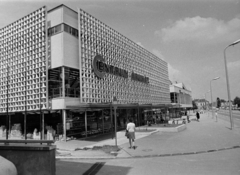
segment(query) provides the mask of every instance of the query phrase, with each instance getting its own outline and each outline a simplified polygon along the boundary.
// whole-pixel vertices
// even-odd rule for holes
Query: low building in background
[[[200,110],[205,110],[209,109],[209,102],[207,100],[203,99],[194,99],[194,101],[199,111]]]
[[[170,92],[171,104],[175,106],[179,106],[179,108],[182,108],[189,109],[193,107],[192,102],[192,93],[191,89],[186,87],[183,83],[178,83],[174,84],[171,84],[170,87]]]

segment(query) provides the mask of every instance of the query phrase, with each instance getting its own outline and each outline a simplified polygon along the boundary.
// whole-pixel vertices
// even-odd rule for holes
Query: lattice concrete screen
[[[26,105],[28,111],[35,110],[40,110],[40,103],[42,109],[46,108],[46,95],[47,91],[46,84],[46,18],[46,8],[43,7],[20,19],[1,29],[0,30],[0,112],[6,112],[7,106],[7,93],[8,95],[8,100],[9,112],[24,111]]]
[[[167,63],[132,41],[111,28],[87,13],[80,9],[78,10],[79,33],[80,60],[81,96],[82,103],[104,103],[111,102],[114,96],[116,96],[119,103],[125,104],[130,103],[134,103],[145,104],[149,103],[158,104],[169,104],[170,100],[169,81]],[[125,78],[108,73],[102,78],[97,78],[93,71],[93,65],[92,67],[93,60],[96,55],[101,55],[104,59],[106,64],[114,66],[128,71],[128,78]],[[132,80],[131,76],[133,72],[149,78],[149,83]]]

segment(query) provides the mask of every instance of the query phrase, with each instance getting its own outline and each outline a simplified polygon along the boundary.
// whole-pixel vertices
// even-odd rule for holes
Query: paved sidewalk
[[[117,136],[118,140],[118,144],[122,149],[118,152],[117,156],[107,154],[102,151],[83,150],[73,151],[77,148],[91,147],[96,146],[111,145],[115,145],[115,139],[108,139],[100,142],[78,141],[77,140],[66,142],[56,142],[57,147],[62,155],[56,157],[58,158],[126,158],[138,158],[160,156],[167,156],[187,154],[191,154],[204,153],[216,151],[221,151],[225,149],[236,149],[240,148],[240,126],[236,127],[232,130],[230,130],[230,124],[220,119],[217,122],[205,113],[206,114],[201,114],[200,123],[193,119],[196,117],[191,116],[192,121],[186,124],[187,129],[183,131],[177,132],[165,132],[157,131],[142,133],[136,133],[136,140],[135,145],[138,147],[135,149],[129,149],[129,145],[128,141],[124,135],[124,132],[118,132]]]
[[[71,159],[78,158],[116,158],[116,156],[114,155],[108,154],[100,150],[89,150],[92,148],[96,146],[113,145],[115,145],[115,138],[108,138],[101,141],[97,141],[79,140],[71,140],[66,142],[60,141],[56,141],[55,144],[57,147],[57,152],[61,155],[57,155],[57,158],[67,158]],[[117,145],[120,147],[125,144],[129,142],[125,135],[125,131],[121,131],[117,132]],[[154,133],[159,132],[156,129],[148,127],[147,132],[140,132],[136,132],[136,138],[139,139],[146,137]],[[143,130],[145,131],[147,129],[144,127],[140,128],[136,128],[139,130]],[[89,139],[92,140],[96,140],[94,139]]]
[[[137,149],[133,150],[128,148],[130,146],[127,144],[121,145],[122,149],[119,153],[117,157],[120,158],[143,157],[162,156],[166,156],[186,154],[207,153],[207,152],[220,151],[226,149],[240,148],[240,128],[237,127],[230,131],[230,124],[220,119],[217,123],[216,121],[206,114],[201,114],[200,122],[193,120],[189,123],[187,123],[187,129],[184,131],[176,133],[164,133],[160,132],[136,141]]]

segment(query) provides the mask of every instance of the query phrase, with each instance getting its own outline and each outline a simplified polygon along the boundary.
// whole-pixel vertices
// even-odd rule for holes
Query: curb
[[[190,155],[197,154],[210,153],[214,152],[223,151],[227,150],[240,148],[240,145],[235,146],[229,147],[224,148],[208,150],[204,151],[189,152],[181,153],[176,153],[162,154],[150,155],[140,156],[124,157],[106,157],[108,156],[104,157],[71,157],[73,156],[69,157],[65,156],[65,157],[56,156],[56,159],[127,159],[144,158],[161,157],[179,156]]]
[[[72,157],[68,156],[70,157],[65,156],[65,157],[56,156],[56,160],[69,159],[118,159],[115,157],[74,157],[70,156]]]

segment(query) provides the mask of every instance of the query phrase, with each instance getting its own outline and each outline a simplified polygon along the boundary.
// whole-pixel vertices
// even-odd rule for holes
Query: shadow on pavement
[[[86,138],[76,139],[79,140],[87,141],[98,142],[103,141],[109,139],[114,138],[114,134],[110,133],[105,133],[107,134],[102,134],[94,136],[93,136]]]
[[[232,130],[230,127],[226,127],[227,129]]]
[[[74,162],[65,160],[57,160],[56,163],[56,175],[87,175],[106,174],[106,172],[109,174],[125,175],[129,173],[130,167],[115,166],[105,165],[105,162],[86,163],[87,162]]]
[[[85,175],[90,175],[90,174],[94,175],[98,173],[100,169],[104,166],[105,162],[97,162],[91,166],[87,171],[82,174]]]

